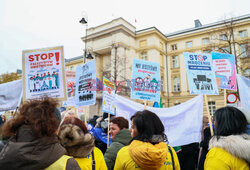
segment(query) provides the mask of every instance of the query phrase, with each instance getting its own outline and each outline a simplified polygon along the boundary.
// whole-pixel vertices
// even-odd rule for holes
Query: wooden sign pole
[[[147,108],[147,101],[144,101],[144,110],[148,109]]]
[[[226,89],[224,89],[224,104],[226,108],[227,104],[227,101],[226,96],[227,98],[226,93]]]
[[[109,131],[110,117],[110,113],[108,113],[108,124],[107,137],[107,148],[109,148]]]
[[[208,105],[207,96],[206,94],[205,97],[205,101],[207,112],[209,122],[211,135],[212,137],[214,134],[213,130],[211,117]]]

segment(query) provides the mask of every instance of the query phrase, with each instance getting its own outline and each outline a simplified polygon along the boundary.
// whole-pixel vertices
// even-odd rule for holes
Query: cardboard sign
[[[63,101],[62,104],[62,106],[66,106],[64,107],[71,106],[76,106],[75,101],[75,97],[76,85],[75,81],[76,73],[75,71],[66,71],[66,79],[67,95],[67,101]]]
[[[24,100],[38,98],[45,95],[49,97],[56,98],[60,100],[66,100],[66,85],[65,78],[64,67],[63,46],[59,47],[56,47],[23,51],[22,61],[23,77],[23,94]]]
[[[161,64],[148,61],[138,59],[134,59],[133,62],[132,81],[131,94],[131,98],[136,99],[154,101],[159,102],[160,100],[161,81],[160,78],[160,65]]]
[[[216,82],[215,74],[213,69],[212,58],[210,54],[200,53],[184,53],[184,57],[186,65],[187,74],[190,94],[202,94],[219,95],[218,90]]]
[[[115,95],[114,97],[115,91],[115,84],[107,79],[108,78],[103,77],[103,98],[102,111],[108,113],[112,114],[113,116],[115,113],[115,103],[114,105],[115,99]]]
[[[96,62],[95,60],[91,60],[91,61],[85,64],[78,66],[76,70],[76,97],[75,95],[76,104],[77,106],[81,106],[94,105],[96,101]]]
[[[217,81],[218,82],[219,82],[218,86],[222,89],[235,90],[235,91],[237,90],[236,77],[235,57],[235,56],[231,54],[219,53],[212,52],[213,66],[214,64],[215,73]]]

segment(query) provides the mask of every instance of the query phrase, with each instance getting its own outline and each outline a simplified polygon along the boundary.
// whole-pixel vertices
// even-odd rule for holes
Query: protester
[[[115,161],[117,154],[118,151],[123,147],[128,144],[131,139],[132,139],[128,128],[128,120],[122,117],[114,117],[110,122],[110,130],[109,132],[111,136],[112,142],[112,143],[108,149],[107,149],[105,154],[104,155],[105,161],[109,170],[112,170],[114,167]]]
[[[61,118],[60,112],[56,109],[57,103],[55,100],[46,97],[40,99],[30,100],[21,106],[16,116],[12,119],[4,124],[2,134],[4,138],[9,138],[8,142],[0,154],[0,169],[6,169],[12,170],[16,169],[21,170],[40,170],[44,169],[48,170],[53,169],[61,170],[66,169],[66,170],[73,169],[78,170],[80,168],[75,160],[71,157],[64,155],[66,151],[61,145],[56,136],[56,132],[59,126]]]
[[[131,126],[130,130],[132,139],[129,145],[124,147],[118,152],[116,160],[114,169],[117,170],[131,170],[136,169],[134,170],[147,169],[153,170],[160,169],[171,169],[179,170],[180,168],[178,158],[173,148],[166,144],[167,138],[164,132],[164,127],[161,121],[158,116],[154,113],[145,109],[144,111],[139,111],[134,114],[131,118]]]
[[[246,129],[247,122],[246,118],[242,112],[238,109],[234,107],[225,107],[218,109],[215,113],[215,135],[211,139],[209,143],[209,151],[206,157],[204,168],[206,170],[218,169],[221,170],[228,169],[232,169],[249,170],[250,160],[250,135],[244,133]]]
[[[79,119],[75,117],[67,117],[63,122],[60,127],[59,133],[58,136],[62,144],[66,149],[67,151],[67,155],[74,157],[75,159],[78,163],[81,169],[88,169],[103,170],[107,169],[106,163],[105,163],[103,154],[102,153],[94,144],[94,137],[89,133],[88,132],[87,128],[83,122]]]

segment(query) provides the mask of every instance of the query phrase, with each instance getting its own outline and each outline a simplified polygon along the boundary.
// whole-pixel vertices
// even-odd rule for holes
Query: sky
[[[0,74],[8,72],[14,72],[18,69],[22,69],[22,51],[32,49],[60,46],[64,46],[64,57],[68,59],[77,56],[83,55],[84,44],[79,37],[84,37],[86,27],[78,22],[83,16],[88,18],[88,28],[100,25],[110,21],[115,18],[122,17],[136,27],[136,30],[143,29],[154,26],[158,28],[161,32],[165,34],[185,29],[194,27],[194,20],[199,19],[203,25],[207,24],[228,18],[235,17],[247,14],[250,14],[250,0],[159,0],[93,0],[5,0],[0,0]]]

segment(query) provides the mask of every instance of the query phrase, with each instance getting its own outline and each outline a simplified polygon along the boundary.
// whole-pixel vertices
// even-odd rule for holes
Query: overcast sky
[[[156,1],[147,0],[83,0],[0,0],[0,73],[10,72],[14,72],[18,69],[22,68],[21,60],[22,56],[22,50],[51,47],[64,45],[64,58],[70,58],[78,56],[83,54],[84,43],[80,39],[85,33],[85,27],[78,22],[82,16],[87,14],[88,20],[88,27],[93,27],[110,21],[115,18],[122,17],[135,26],[137,30],[143,29],[149,27],[155,26],[164,34],[169,33],[188,28],[194,27],[194,20],[199,19],[203,25],[227,18],[250,14],[250,0],[154,0]]]

